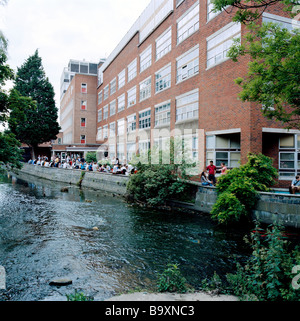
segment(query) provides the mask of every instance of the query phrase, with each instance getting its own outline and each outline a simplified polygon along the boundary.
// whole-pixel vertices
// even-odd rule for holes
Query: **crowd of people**
[[[128,175],[132,174],[137,170],[130,164],[122,164],[117,157],[111,161],[105,160],[96,162],[92,161],[93,162],[87,162],[86,159],[80,157],[72,158],[69,156],[63,161],[60,160],[59,156],[52,156],[50,161],[47,156],[40,156],[40,154],[37,159],[32,160],[31,158],[28,162],[29,164],[38,165],[44,167],[52,167],[68,169],[75,169],[87,171],[101,172],[106,173]]]

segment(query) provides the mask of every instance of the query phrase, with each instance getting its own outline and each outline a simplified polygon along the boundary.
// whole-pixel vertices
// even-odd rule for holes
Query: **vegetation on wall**
[[[176,198],[184,194],[187,190],[187,183],[182,179],[187,179],[189,176],[187,171],[195,165],[186,155],[186,149],[182,148],[178,148],[178,144],[183,144],[181,140],[175,140],[172,138],[170,142],[168,158],[168,162],[163,161],[167,158],[164,152],[153,149],[143,155],[141,155],[132,161],[132,164],[137,168],[137,173],[131,176],[127,186],[127,191],[131,199],[135,202],[143,203],[150,206],[165,205],[168,200]]]
[[[250,219],[251,211],[256,204],[258,191],[269,191],[269,187],[275,184],[275,179],[277,176],[277,170],[272,165],[272,159],[262,154],[258,154],[258,155],[250,153],[248,156],[248,162],[244,165],[242,165],[238,168],[231,169],[226,175],[219,177],[217,185],[218,198],[212,209],[212,217],[222,224],[227,224]]]

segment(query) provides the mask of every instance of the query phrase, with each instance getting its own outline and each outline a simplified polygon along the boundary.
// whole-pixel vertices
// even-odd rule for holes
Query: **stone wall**
[[[125,195],[126,191],[126,187],[128,180],[128,176],[121,175],[117,175],[95,172],[90,172],[86,171],[84,178],[82,181],[82,187],[92,188],[98,190],[102,190],[113,193],[121,195]],[[76,185],[80,181],[82,170],[75,170],[56,168],[48,168],[34,165],[30,165],[25,163],[23,167],[20,171],[21,172],[32,175],[37,177],[59,182],[63,183]]]

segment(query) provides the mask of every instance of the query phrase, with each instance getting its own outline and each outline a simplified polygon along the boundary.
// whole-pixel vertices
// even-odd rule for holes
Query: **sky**
[[[98,63],[101,58],[108,57],[150,2],[150,0],[51,0],[8,0],[6,6],[0,6],[0,29],[8,40],[8,63],[15,71],[38,49],[46,75],[55,89],[57,106],[59,109],[60,79],[63,69],[68,66],[69,59],[92,61]],[[12,87],[9,82],[5,88]]]

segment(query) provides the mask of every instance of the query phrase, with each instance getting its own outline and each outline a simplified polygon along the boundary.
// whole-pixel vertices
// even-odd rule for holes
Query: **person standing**
[[[213,161],[210,161],[210,165],[206,167],[208,168],[205,169],[207,169],[209,176],[208,174],[208,179],[213,182],[213,185],[217,184],[216,183],[216,176],[215,178],[216,171],[216,167],[213,163]]]
[[[222,162],[221,165],[221,175],[225,175],[227,171],[227,167],[226,167],[225,163]]]

